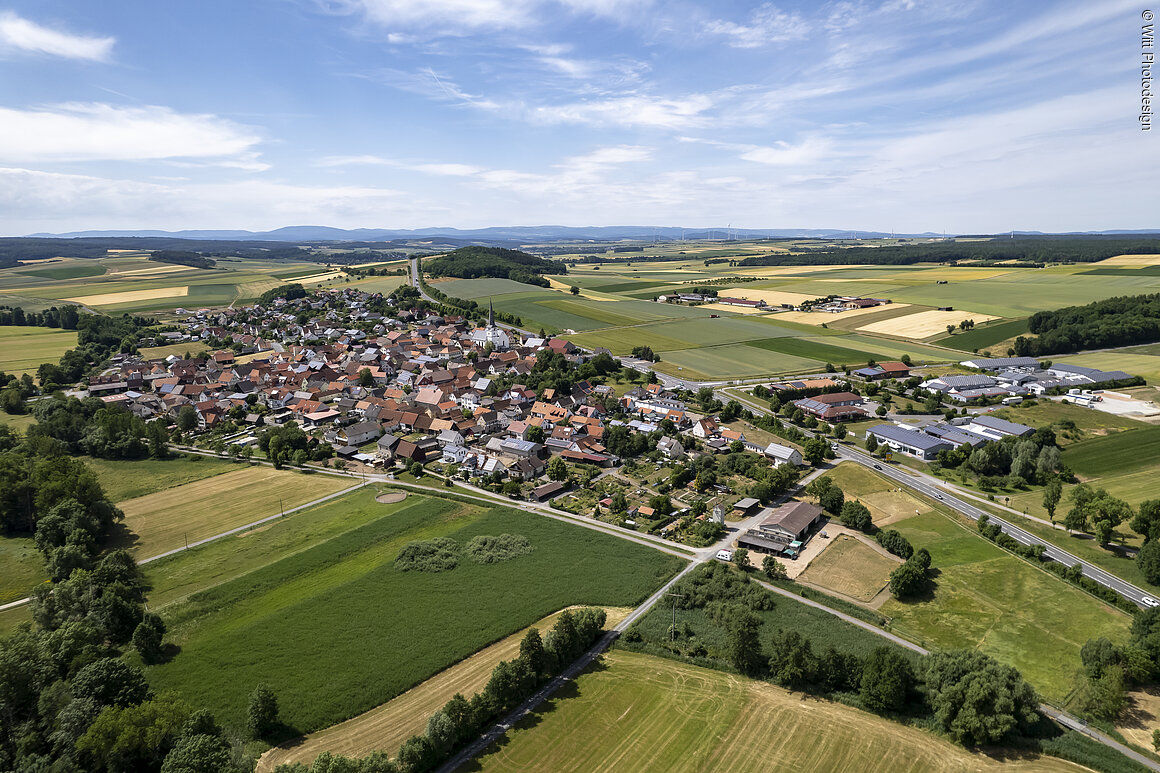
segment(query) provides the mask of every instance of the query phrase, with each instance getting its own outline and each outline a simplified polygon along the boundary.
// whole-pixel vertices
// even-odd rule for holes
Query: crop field
[[[978,323],[989,321],[995,317],[970,311],[961,310],[947,311],[931,310],[918,312],[888,320],[868,323],[857,328],[859,332],[899,336],[909,338],[925,339],[940,334],[945,335],[945,330],[948,325],[956,325],[966,320],[973,320]]]
[[[37,309],[65,301],[78,303],[105,312],[165,311],[182,306],[200,307],[226,305],[234,301],[251,300],[266,289],[282,283],[277,274],[306,276],[324,271],[320,265],[300,262],[229,259],[218,259],[218,270],[206,270],[149,261],[146,252],[120,251],[103,258],[46,262],[0,271],[0,302],[30,309]]]
[[[108,460],[92,458],[85,458],[86,465],[95,472],[101,485],[110,501],[117,503],[176,487],[224,473],[243,469],[240,464],[220,459],[197,456],[176,456],[165,460],[146,459],[140,460]]]
[[[0,372],[11,374],[35,373],[40,365],[47,362],[57,363],[66,350],[76,347],[78,332],[51,328],[27,326],[2,326],[0,330]]]
[[[36,548],[34,541],[29,537],[0,536],[0,605],[9,602],[26,597],[34,587],[48,579],[43,567],[43,558]]]
[[[262,465],[240,469],[120,502],[119,506],[125,514],[123,524],[129,534],[124,545],[139,559],[182,547],[186,543],[214,535],[349,487],[357,482],[350,479],[317,473],[309,474],[276,470]]]
[[[548,773],[626,771],[677,773],[754,773],[772,771],[807,771],[847,773],[895,773],[925,771],[1080,771],[1085,769],[1050,757],[974,754],[935,735],[841,704],[803,696],[768,684],[648,655],[617,650],[609,653],[493,745],[467,770]]]
[[[1027,319],[1017,319],[978,325],[973,329],[936,339],[936,343],[967,352],[992,346],[1008,339],[1028,333]]]
[[[1026,678],[1050,700],[1064,701],[1074,686],[1074,675],[1081,666],[1078,650],[1088,639],[1103,636],[1118,642],[1126,641],[1129,616],[1094,599],[1051,574],[1009,554],[942,514],[927,512],[892,524],[917,548],[929,549],[935,570],[933,593],[926,599],[906,602],[891,599],[878,610],[893,619],[892,629],[930,648],[976,648],[1018,668]]]
[[[867,360],[869,355],[877,354],[879,358],[887,356],[881,352],[874,353],[837,346],[817,339],[781,337],[748,342],[747,346],[837,364],[860,364]]]
[[[821,368],[821,363],[816,360],[759,349],[742,344],[729,345],[672,351],[666,351],[661,354],[663,361],[656,364],[656,369],[667,373],[697,380],[725,380],[751,377],[766,374],[787,374]]]
[[[912,516],[921,511],[929,510],[929,506],[888,481],[859,464],[851,462],[843,462],[827,473],[833,482],[846,492],[848,497],[855,498],[867,506],[871,513],[874,524],[879,527],[885,527],[895,522]]]
[[[1120,432],[1080,442],[1066,448],[1063,454],[1063,460],[1079,477],[1090,478],[1113,474],[1121,474],[1156,462],[1160,457],[1160,427],[1145,427]]]
[[[533,626],[543,633],[553,626],[560,613],[556,613],[538,621],[535,625],[506,637],[463,660],[386,703],[351,719],[270,750],[261,757],[256,769],[258,773],[268,773],[278,765],[300,762],[309,766],[323,750],[350,757],[362,757],[382,749],[392,755],[411,734],[425,734],[427,719],[458,692],[469,699],[485,687],[495,666],[502,660],[509,660],[518,656],[520,639]],[[628,614],[628,609],[606,608],[607,620],[606,627],[614,626]]]
[[[865,603],[870,601],[888,585],[890,573],[901,563],[901,559],[885,555],[848,535],[839,535],[823,552],[812,561],[800,579]]]
[[[1041,400],[1033,404],[1023,404],[1011,407],[1005,407],[994,411],[994,416],[1035,427],[1054,424],[1061,421],[1071,421],[1082,435],[1082,439],[1106,436],[1122,430],[1135,429],[1146,429],[1148,425],[1134,419],[1101,412],[1071,404],[1048,400]],[[1057,430],[1057,440],[1062,446],[1070,442],[1069,438],[1062,436]]]
[[[681,566],[682,560],[593,531],[505,508],[479,509],[442,500],[411,496],[400,506],[375,504],[371,491],[360,491],[317,509],[376,509],[384,515],[366,519],[362,525],[213,586],[163,610],[173,641],[183,649],[177,658],[147,671],[155,689],[175,689],[192,703],[210,708],[230,727],[241,728],[248,696],[258,682],[269,683],[281,702],[283,719],[295,732],[313,732],[375,708],[461,659],[570,604],[633,606]],[[461,543],[481,534],[517,533],[529,539],[534,551],[506,562],[485,565],[463,560],[456,569],[442,572],[399,571],[392,563],[400,548],[412,540],[448,535]]]

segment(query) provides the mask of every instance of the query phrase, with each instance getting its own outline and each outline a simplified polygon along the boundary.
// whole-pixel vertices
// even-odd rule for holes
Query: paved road
[[[969,502],[973,495],[960,492],[957,487],[926,474],[881,462],[863,451],[846,445],[839,445],[838,459],[852,461],[871,468],[904,486],[937,500],[974,521],[985,514],[1004,532],[1023,545],[1044,545],[1046,557],[1068,566],[1080,565],[1084,575],[1118,592],[1142,608],[1150,606],[1146,600],[1156,602],[1155,597],[1150,592],[1136,586],[1052,544],[1011,522],[984,510]],[[764,412],[766,409],[749,399],[741,399],[747,406]],[[716,398],[726,401],[738,396],[719,392]],[[807,430],[803,430],[807,436],[813,435]]]

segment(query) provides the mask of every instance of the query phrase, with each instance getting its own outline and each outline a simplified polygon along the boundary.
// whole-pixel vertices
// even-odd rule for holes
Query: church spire
[[[489,297],[489,303],[488,326],[490,328],[494,328],[495,326],[494,310],[492,301]]]

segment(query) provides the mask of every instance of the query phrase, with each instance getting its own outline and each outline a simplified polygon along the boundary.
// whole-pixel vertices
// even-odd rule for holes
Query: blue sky
[[[204,0],[193,2],[0,0],[0,233],[9,234],[101,228],[270,228],[300,224],[360,227],[616,224],[971,232],[1159,227],[1155,171],[1160,130],[1139,131],[1141,4],[1109,0],[1074,2],[897,0],[815,3],[690,2],[649,0]]]

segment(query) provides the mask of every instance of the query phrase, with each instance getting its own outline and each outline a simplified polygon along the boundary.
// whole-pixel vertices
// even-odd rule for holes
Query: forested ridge
[[[1034,356],[1145,343],[1160,341],[1160,293],[1134,296],[1120,296],[1097,301],[1087,305],[1067,307],[1053,311],[1038,312],[1029,318],[1028,328],[1037,338],[1019,336],[1014,343],[1015,353],[1019,356]]]
[[[567,268],[563,263],[542,258],[517,250],[487,247],[472,246],[458,249],[444,255],[423,262],[423,270],[432,276],[440,277],[477,278],[485,277],[506,278],[515,281],[547,287],[549,283],[539,275],[548,273],[555,274],[567,274]]]
[[[1035,264],[1053,262],[1092,262],[1123,254],[1160,254],[1160,238],[1059,237],[1029,237],[965,242],[956,241],[885,246],[833,247],[829,246],[799,247],[800,254],[778,253],[754,256],[740,260],[738,265],[747,266],[837,264],[867,264],[906,265],[923,262],[987,261],[1018,261]]]

